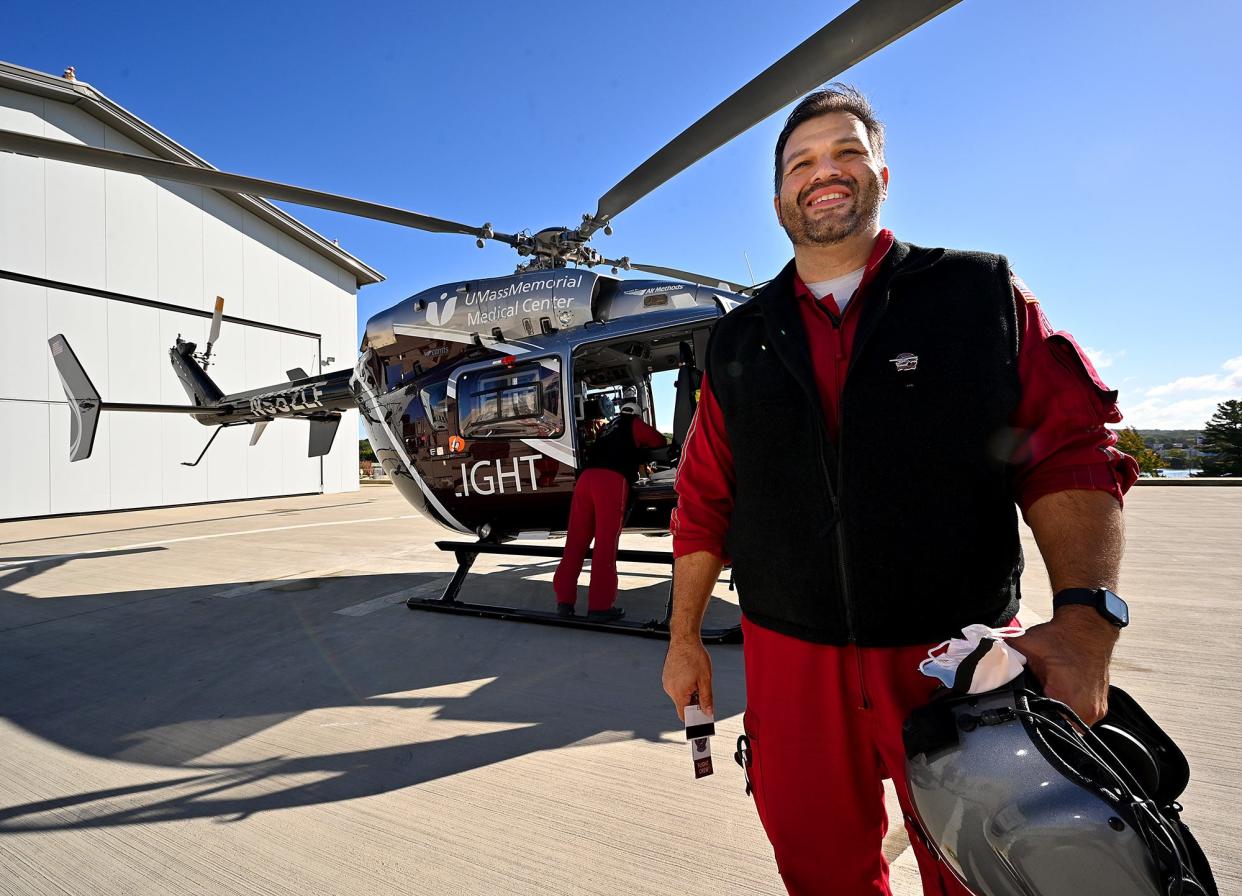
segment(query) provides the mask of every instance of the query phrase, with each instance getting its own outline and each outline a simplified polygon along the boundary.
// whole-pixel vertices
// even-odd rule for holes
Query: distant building
[[[69,414],[46,341],[57,333],[65,334],[105,401],[182,404],[187,401],[167,357],[177,335],[203,345],[215,296],[225,296],[225,322],[209,373],[227,393],[281,382],[295,366],[311,373],[351,365],[357,350],[356,294],[359,287],[383,279],[377,272],[265,200],[182,184],[0,152],[0,487],[0,519],[303,493],[350,491],[358,487],[357,411],[342,420],[332,452],[322,458],[307,458],[307,423],[277,419],[254,448],[248,447],[250,426],[224,429],[198,467],[181,465],[196,458],[213,431],[182,415],[103,414],[91,459],[69,465]],[[206,162],[82,82],[0,62],[0,128],[210,167]]]

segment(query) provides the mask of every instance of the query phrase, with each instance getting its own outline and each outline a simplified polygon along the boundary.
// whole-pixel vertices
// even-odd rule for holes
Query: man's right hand
[[[663,687],[674,704],[679,717],[684,723],[684,708],[691,703],[692,694],[698,693],[700,706],[705,713],[714,716],[712,688],[712,667],[710,657],[698,635],[690,637],[671,639],[663,671]]]

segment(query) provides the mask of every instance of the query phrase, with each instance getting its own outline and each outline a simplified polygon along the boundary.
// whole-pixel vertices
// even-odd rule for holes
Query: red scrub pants
[[[584,471],[577,481],[572,500],[567,538],[562,559],[553,578],[557,603],[572,606],[576,601],[578,581],[589,545],[594,538],[588,607],[589,611],[608,610],[615,602],[618,585],[616,558],[629,488],[626,478],[613,470],[594,468]]]
[[[762,628],[743,619],[747,707],[744,724],[750,742],[751,764],[748,773],[760,818],[774,851],[779,870],[789,894],[832,894],[838,896],[889,896],[889,867],[881,849],[887,826],[882,779],[893,778],[926,896],[972,896],[925,847],[911,808],[904,773],[905,758],[901,727],[911,710],[926,703],[938,682],[916,671],[931,645],[897,648],[836,647],[811,643]]]

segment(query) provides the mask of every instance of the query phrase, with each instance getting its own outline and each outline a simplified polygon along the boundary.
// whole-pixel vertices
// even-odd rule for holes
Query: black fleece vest
[[[600,468],[613,470],[623,475],[632,486],[637,481],[638,468],[642,459],[641,453],[633,433],[635,415],[622,413],[607,425],[600,433],[588,450],[583,469]]]
[[[1020,396],[1016,313],[1007,261],[999,256],[918,247],[898,242],[889,252],[865,294],[841,403],[838,444],[829,441],[793,284],[793,262],[754,299],[725,316],[714,329],[708,355],[708,382],[721,408],[735,460],[736,502],[727,539],[742,611],[755,624],[818,643],[894,646],[940,641],[972,623],[1001,624],[1017,613],[1022,559],[1009,464],[1013,441],[1008,422]]]

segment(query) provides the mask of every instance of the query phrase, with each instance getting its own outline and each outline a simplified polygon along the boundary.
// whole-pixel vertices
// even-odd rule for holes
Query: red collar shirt
[[[1043,495],[1072,489],[1105,490],[1119,501],[1139,475],[1135,461],[1115,448],[1118,437],[1105,426],[1121,422],[1115,392],[1108,389],[1081,348],[1068,333],[1053,331],[1034,295],[1017,276],[1012,277],[1019,334],[1018,372],[1022,396],[1010,419],[1011,426],[1026,436],[1013,459],[1014,497],[1024,513]],[[721,411],[704,376],[697,410],[682,452],[676,480],[678,503],[670,521],[675,557],[705,550],[728,561],[723,543],[733,508],[734,472],[732,453]],[[878,236],[856,292],[840,312],[832,296],[817,300],[799,277],[794,281],[826,425],[834,442],[839,434],[839,406],[860,312],[875,272],[894,243],[893,233],[884,229]]]

